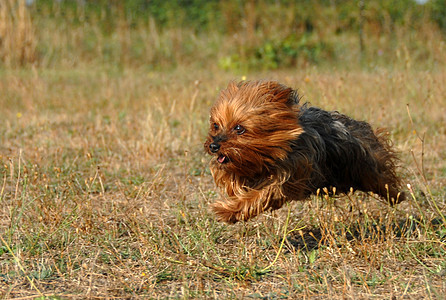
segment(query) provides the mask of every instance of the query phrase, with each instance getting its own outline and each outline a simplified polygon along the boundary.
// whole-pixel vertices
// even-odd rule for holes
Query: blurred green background
[[[32,65],[46,68],[100,65],[106,66],[146,68],[156,70],[176,67],[180,65],[199,67],[215,66],[219,68],[234,71],[301,67],[311,65],[332,65],[348,67],[361,66],[389,66],[420,65],[423,69],[445,65],[446,0],[406,0],[402,1],[380,0],[367,1],[309,0],[294,1],[286,0],[252,0],[248,1],[232,0],[221,1],[215,0],[127,0],[123,1],[87,0],[3,0],[0,6],[0,66],[14,68]]]

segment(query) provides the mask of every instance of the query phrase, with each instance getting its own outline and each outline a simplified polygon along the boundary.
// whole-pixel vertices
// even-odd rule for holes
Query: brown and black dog
[[[228,197],[212,205],[219,220],[231,223],[251,218],[269,209],[279,209],[286,201],[304,200],[319,189],[327,188],[332,191],[335,186],[337,193],[348,193],[351,189],[375,193],[394,204],[405,199],[405,195],[401,190],[400,180],[396,173],[398,160],[384,131],[374,131],[367,122],[355,120],[336,111],[327,111],[299,103],[299,95],[295,90],[273,81],[245,81],[238,83],[231,82],[226,89],[221,92],[210,112],[210,128],[208,137],[204,145],[207,152],[212,155],[210,168],[216,184],[225,189]]]

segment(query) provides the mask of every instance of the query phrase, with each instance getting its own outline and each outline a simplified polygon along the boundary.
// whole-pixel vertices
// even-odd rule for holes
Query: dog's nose
[[[209,148],[212,153],[216,153],[220,148],[220,145],[216,143],[211,143],[209,146]]]

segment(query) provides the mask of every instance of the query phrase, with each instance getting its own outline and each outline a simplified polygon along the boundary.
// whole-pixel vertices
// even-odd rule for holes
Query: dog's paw
[[[212,206],[211,207],[216,216],[218,221],[224,222],[227,223],[232,224],[245,219],[241,217],[241,212],[230,208],[228,205],[223,202],[219,202],[212,204]]]

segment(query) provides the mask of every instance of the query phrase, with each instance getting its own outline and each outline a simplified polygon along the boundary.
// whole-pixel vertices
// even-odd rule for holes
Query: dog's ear
[[[235,95],[239,89],[240,83],[238,84],[234,81],[230,81],[226,89],[225,89],[220,92],[220,97],[218,98],[228,99],[232,99]]]
[[[228,83],[228,87],[226,89],[227,92],[232,95],[235,95],[240,88],[239,87],[239,83],[238,85],[235,81],[231,81]]]
[[[240,82],[238,85],[235,81],[231,81],[228,83],[227,90],[233,93],[237,92],[239,90]]]
[[[246,102],[261,104],[262,103],[280,103],[284,104],[290,108],[299,103],[299,97],[296,91],[291,88],[274,81],[266,81],[261,80],[257,81],[242,81],[237,83],[233,81],[230,81],[226,89],[221,91],[219,98],[223,100],[234,99],[241,97]]]
[[[265,95],[270,95],[269,101],[274,102],[282,103],[288,106],[292,106],[292,105],[296,104],[297,92],[291,88],[279,83],[275,81],[268,81],[260,83],[259,88],[262,89]]]

